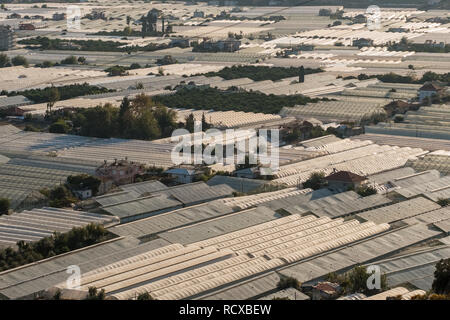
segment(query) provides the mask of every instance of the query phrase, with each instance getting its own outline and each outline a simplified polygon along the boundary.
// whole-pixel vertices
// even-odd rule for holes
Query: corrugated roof
[[[0,97],[0,109],[5,108],[16,106],[24,105],[32,103],[31,102],[31,101],[25,97],[20,95],[16,95],[18,96],[4,97]]]
[[[442,259],[450,258],[450,248],[446,247],[439,247],[404,255],[397,257],[374,262],[374,264],[378,265],[382,273],[386,274],[389,286],[398,286],[406,283],[410,283],[422,290],[430,290],[434,279],[435,264]]]
[[[224,216],[210,221],[200,222],[194,225],[184,228],[177,229],[159,234],[160,237],[172,243],[178,243],[187,244],[218,236],[241,229],[276,219],[277,217],[275,212],[265,207],[259,207]]]
[[[314,258],[308,261],[302,262],[296,264],[279,270],[280,273],[286,276],[292,276],[302,283],[324,276],[329,273],[338,271],[345,268],[364,263],[378,257],[378,258],[398,250],[437,236],[442,233],[440,231],[432,230],[421,224],[397,230],[388,233],[356,244],[347,246],[343,249]]]
[[[209,186],[213,186],[222,184],[226,184],[234,190],[240,192],[248,192],[256,189],[268,182],[264,180],[251,179],[216,175],[210,179],[207,183]]]
[[[278,282],[280,281],[280,277],[274,272],[271,272],[267,274],[245,282],[242,282],[234,286],[216,292],[212,294],[202,296],[197,299],[201,300],[248,300],[274,290],[276,290]]]
[[[120,225],[109,229],[110,231],[119,235],[128,235],[136,237],[140,237],[153,234],[188,225],[208,219],[218,217],[232,212],[232,209],[216,201],[212,201],[207,203],[179,209],[170,212],[159,214],[159,215]]]
[[[138,183],[129,184],[120,186],[121,189],[125,191],[133,191],[141,195],[145,193],[149,193],[167,189],[168,187],[159,181],[153,180],[149,180],[151,181],[146,181]]]
[[[92,270],[136,255],[157,248],[167,245],[168,243],[160,238],[140,245],[138,240],[131,238],[125,238],[96,245],[70,253],[50,258],[43,261],[28,265],[14,270],[6,271],[0,273],[0,295],[9,299],[16,299],[24,297],[28,297],[33,294],[49,288],[67,280],[67,267],[71,265],[77,265],[80,267],[82,274]]]
[[[435,210],[440,208],[440,206],[434,202],[429,200],[422,197],[418,197],[410,200],[404,201],[387,206],[363,212],[357,215],[361,218],[378,223],[389,223],[400,220],[412,217],[416,215]]]
[[[176,199],[185,205],[188,205],[215,199],[221,198],[232,194],[234,190],[226,185],[220,185],[213,187],[208,186],[205,182],[197,182],[195,183],[185,184],[169,188],[155,193],[156,194],[164,194],[172,197]]]
[[[310,297],[305,294],[294,288],[289,288],[281,290],[263,297],[258,300],[267,300],[282,299],[286,298],[289,300],[310,300]]]
[[[93,223],[105,225],[118,224],[118,218],[105,215],[78,211],[55,208],[44,208],[40,209],[34,209],[30,211],[23,211],[19,213],[14,213],[10,215],[4,215],[0,216],[0,243],[13,246],[18,242],[22,240],[28,242],[37,241],[45,237],[51,236],[55,232],[66,232],[75,227],[81,227]]]
[[[127,202],[123,202],[118,204],[114,204],[102,207],[102,209],[110,214],[114,215],[120,218],[124,218],[134,216],[160,211],[166,209],[179,207],[183,204],[176,200],[172,199],[166,195],[160,195],[154,195],[147,197],[135,199]]]

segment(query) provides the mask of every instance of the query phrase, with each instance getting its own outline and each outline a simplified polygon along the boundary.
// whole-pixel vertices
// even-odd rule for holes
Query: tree
[[[303,66],[301,66],[299,72],[299,83],[303,83],[305,79],[305,70]]]
[[[41,68],[49,68],[55,65],[54,64],[54,63],[50,61],[47,60],[45,61],[41,64]]]
[[[119,110],[111,104],[107,103],[103,106],[98,106],[94,108],[90,108],[83,111],[83,114],[85,118],[85,122],[81,129],[81,134],[87,136],[102,138],[109,138],[118,135],[118,118]]]
[[[60,97],[59,91],[55,86],[54,88],[53,84],[48,93],[47,113],[47,114],[49,117],[52,111],[52,108],[57,101],[59,101]]]
[[[202,121],[201,119],[202,125],[202,131],[205,131],[209,129],[210,128],[210,124],[207,123],[206,118],[204,112],[202,115]]]
[[[441,259],[436,265],[436,269],[434,273],[434,280],[432,285],[432,289],[434,293],[441,294],[446,294],[446,295],[450,294],[450,258],[446,258],[448,259]]]
[[[176,122],[177,118],[176,113],[175,111],[164,106],[157,106],[153,108],[153,112],[155,117],[157,121],[163,137],[171,136],[172,132],[177,128],[177,124]]]
[[[75,190],[78,189],[89,189],[93,192],[91,193],[95,196],[98,193],[101,182],[102,181],[93,176],[86,174],[82,174],[74,176],[72,175],[67,178],[67,182],[70,188]]]
[[[440,206],[444,207],[450,205],[450,199],[439,198],[437,202]]]
[[[367,272],[367,268],[364,266],[357,266],[345,273],[340,275],[333,273],[328,274],[325,279],[328,281],[338,283],[344,290],[346,294],[361,292],[370,295],[374,294],[380,291],[383,291],[387,289],[387,279],[385,274],[381,275],[380,282],[380,289],[369,289],[367,285],[368,280],[371,275]]]
[[[0,215],[7,214],[8,214],[10,207],[10,200],[5,198],[0,198]]]
[[[141,68],[141,65],[138,63],[132,63],[129,68],[130,70],[137,69]]]
[[[302,289],[301,288],[301,283],[296,279],[292,277],[284,277],[278,282],[277,287],[280,290],[288,288],[294,288],[298,290]]]
[[[63,233],[56,232],[49,236],[43,238],[37,241],[28,243],[20,240],[17,244],[17,251],[10,248],[0,249],[0,271],[5,270],[50,257],[95,244],[110,239],[112,236],[102,225],[96,224],[91,224],[81,227],[76,227],[67,232]]]
[[[11,61],[14,66],[18,66],[22,65],[23,66],[28,67],[28,62],[26,58],[20,55],[13,57]]]
[[[129,116],[130,102],[130,101],[126,95],[123,99],[119,109],[119,130],[120,134],[123,134],[126,130],[128,126],[128,121],[126,116]]]
[[[59,120],[51,124],[49,128],[49,132],[52,133],[56,133],[65,134],[69,132],[70,130],[70,128],[66,121],[62,119]]]
[[[62,64],[78,64],[78,59],[74,56],[73,55],[68,57],[67,57],[59,62]]]
[[[0,68],[6,67],[10,65],[10,61],[9,57],[5,54],[1,53],[0,56]]]
[[[57,289],[55,293],[52,298],[54,299],[52,300],[61,300],[61,297],[62,293],[60,289]]]
[[[321,188],[326,185],[325,174],[322,172],[315,172],[310,175],[309,179],[304,182],[303,185],[304,188],[310,188],[314,190],[317,190]]]
[[[96,287],[89,287],[88,290],[88,294],[86,298],[86,300],[105,300],[106,296],[104,288],[99,291],[98,290]]]
[[[156,64],[161,65],[165,65],[176,64],[177,62],[176,58],[175,60],[171,55],[165,55],[163,58],[159,59],[157,59]]]
[[[126,26],[123,31],[124,35],[128,35],[128,36],[132,34],[133,31],[130,26]]]
[[[195,128],[195,120],[194,115],[192,112],[186,119],[185,127],[189,132],[193,133]]]
[[[374,188],[370,186],[359,186],[356,191],[360,196],[364,197],[376,194],[377,192],[378,191]]]
[[[395,123],[399,123],[404,121],[404,117],[399,115],[397,115],[396,117],[395,115],[394,121]]]
[[[152,296],[151,296],[149,292],[142,292],[144,293],[140,293],[137,297],[137,300],[154,300]]]
[[[110,76],[122,76],[126,74],[126,68],[122,66],[117,65],[106,69],[105,71],[109,73],[107,74]]]

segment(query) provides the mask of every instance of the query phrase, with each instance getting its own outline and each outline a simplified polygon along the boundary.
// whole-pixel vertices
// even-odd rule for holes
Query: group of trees
[[[450,53],[450,45],[445,43],[441,45],[434,43],[428,44],[430,43],[414,43],[410,41],[405,37],[403,37],[400,42],[394,43],[388,46],[388,51],[408,51],[419,52],[442,53]]]
[[[176,112],[154,101],[148,96],[141,94],[132,99],[124,98],[119,109],[109,104],[86,109],[79,109],[61,114],[55,114],[52,116],[55,120],[54,124],[61,125],[69,120],[73,125],[73,129],[69,129],[80,135],[103,138],[120,137],[118,138],[149,140],[170,136],[174,130],[179,127],[176,121]]]
[[[133,63],[128,67],[117,65],[110,67],[109,67],[103,71],[108,72],[109,76],[119,76],[126,75],[128,70],[130,70],[139,69],[143,67],[138,63]],[[148,66],[147,64],[146,68]]]
[[[377,194],[377,190],[374,187],[370,186],[361,186],[357,188],[356,191],[360,196],[364,197],[372,195]]]
[[[28,67],[29,64],[27,59],[23,56],[19,55],[16,56],[11,59],[5,54],[1,53],[0,56],[0,68],[15,66],[23,66]]]
[[[111,239],[114,236],[108,232],[103,226],[96,224],[90,224],[83,227],[76,227],[66,233],[55,233],[51,236],[40,239],[39,241],[28,243],[21,241],[17,243],[17,250],[10,248],[0,249],[0,271],[9,269],[64,253]]]
[[[170,55],[165,55],[163,58],[157,59],[156,63],[159,65],[164,65],[177,64],[175,63],[179,62]]]
[[[98,193],[101,182],[98,178],[87,174],[81,174],[79,175],[72,175],[67,178],[66,183],[54,187],[50,189],[45,188],[40,190],[43,195],[47,197],[50,206],[55,207],[61,208],[66,207],[70,207],[73,203],[77,202],[77,198],[72,191],[79,190],[83,190],[90,189],[95,197]]]
[[[88,83],[76,84],[57,87],[52,86],[41,89],[31,89],[20,91],[2,91],[0,95],[14,96],[18,95],[22,95],[36,103],[42,103],[54,101],[56,97],[57,99],[55,102],[60,99],[63,100],[70,99],[76,97],[88,95],[105,93],[109,92],[113,92],[115,90],[108,89],[101,87],[89,85]]]
[[[306,188],[310,188],[314,190],[317,190],[326,186],[327,182],[325,178],[325,173],[321,172],[313,172],[308,179],[304,182],[303,183],[303,187]]]
[[[68,176],[67,180],[67,184],[70,189],[73,190],[77,190],[90,189],[92,192],[93,196],[97,196],[101,182],[99,179],[93,176],[86,174],[81,174],[79,175],[74,175]]]
[[[19,44],[28,45],[29,49],[53,50],[87,51],[110,52],[128,52],[128,53],[140,51],[155,51],[169,48],[169,45],[164,43],[160,44],[151,43],[144,46],[124,46],[123,42],[115,41],[91,40],[77,40],[55,39],[51,39],[39,36],[34,38],[25,39],[18,41]]]
[[[59,185],[49,189],[41,189],[40,191],[43,195],[47,197],[50,206],[58,208],[70,207],[73,202],[74,204],[77,200],[75,196],[71,192],[65,185]]]
[[[356,79],[361,80],[365,80],[373,78],[377,78],[379,80],[383,82],[392,83],[399,83],[418,84],[422,84],[429,81],[439,81],[449,86],[450,82],[450,72],[446,73],[440,74],[430,71],[423,73],[422,77],[418,78],[412,75],[407,75],[405,76],[393,73],[382,74],[376,75],[368,75],[363,73],[355,77],[350,76],[342,79],[358,78]]]
[[[311,139],[321,137],[327,135],[334,134],[332,135],[340,136],[336,128],[329,127],[325,130],[320,126],[314,126],[307,132],[304,131],[307,130],[303,128],[299,125],[284,135],[283,138],[287,143],[295,143],[302,140],[307,139]]]
[[[289,288],[293,288],[299,290],[301,289],[301,284],[296,278],[290,277],[284,277],[282,278],[281,278],[277,285],[277,287],[280,291],[281,290]]]
[[[87,64],[86,59],[85,57],[81,56],[77,57],[72,55],[65,58],[58,63],[58,62],[55,63],[47,60],[42,62],[42,63],[35,64],[35,67],[45,68],[49,68],[54,66],[69,65]]]
[[[254,66],[253,66],[240,65],[236,66],[226,67],[220,71],[214,72],[210,72],[203,75],[210,77],[218,76],[228,80],[242,78],[249,78],[255,81],[271,80],[274,81],[286,78],[293,77],[298,77],[304,71],[303,75],[311,74],[323,72],[323,70],[319,68],[304,68],[303,66],[299,67],[291,67],[287,68],[283,67]]]
[[[380,289],[369,289],[367,285],[368,279],[372,274],[367,272],[367,268],[364,266],[357,266],[347,272],[342,274],[331,273],[326,276],[326,280],[332,282],[339,284],[343,290],[343,294],[359,293],[363,293],[367,295],[372,295],[384,291],[388,288],[387,282],[387,278],[385,274],[380,275]]]
[[[155,101],[163,104],[171,108],[187,108],[208,110],[213,109],[216,111],[230,111],[259,112],[269,114],[277,114],[284,106],[291,107],[297,105],[303,105],[310,102],[317,102],[319,99],[313,99],[300,95],[267,95],[263,93],[240,90],[236,87],[232,87],[227,90],[221,90],[213,88],[181,88],[175,94],[169,95],[159,95],[154,97]]]
[[[96,287],[92,286],[88,288],[88,294],[85,299],[86,300],[105,300],[106,298],[106,293],[104,289],[98,290]]]
[[[449,296],[450,294],[450,258],[446,259],[442,259],[436,264],[436,268],[434,274],[434,280],[432,285],[432,289],[434,293],[439,294],[443,294]]]

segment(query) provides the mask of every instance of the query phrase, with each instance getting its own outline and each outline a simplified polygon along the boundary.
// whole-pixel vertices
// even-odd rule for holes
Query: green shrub
[[[10,200],[5,198],[0,198],[0,215],[7,214],[9,212],[10,206]]]

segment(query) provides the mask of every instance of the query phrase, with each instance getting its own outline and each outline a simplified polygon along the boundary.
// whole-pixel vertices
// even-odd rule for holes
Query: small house
[[[430,98],[434,96],[435,96],[439,97],[444,91],[444,87],[432,82],[426,82],[419,90],[419,101],[421,101],[421,102],[426,98]]]
[[[315,300],[329,300],[337,298],[340,294],[342,290],[342,289],[339,284],[330,282],[318,282],[312,289],[312,299]]]
[[[104,193],[113,187],[113,185],[120,185],[134,183],[136,176],[140,175],[145,173],[145,169],[144,165],[130,161],[126,158],[123,160],[119,160],[115,159],[113,163],[109,163],[105,160],[104,164],[103,164],[95,170],[95,176],[101,180],[100,192]]]
[[[348,171],[336,171],[324,178],[328,183],[329,188],[335,190],[344,190],[355,189],[362,185],[366,181],[366,177],[364,177]]]

